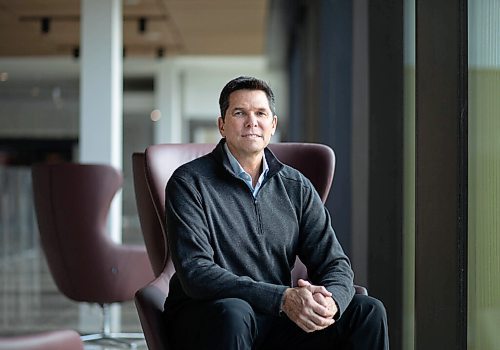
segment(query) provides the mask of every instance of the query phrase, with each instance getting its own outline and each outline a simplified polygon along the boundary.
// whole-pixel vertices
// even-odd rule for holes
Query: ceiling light
[[[44,35],[45,34],[49,33],[50,29],[51,19],[48,17],[42,17],[41,20],[41,31]]]
[[[140,17],[138,23],[138,32],[142,34],[146,32],[147,28],[147,19],[144,17]]]
[[[74,59],[78,59],[80,56],[80,50],[79,46],[75,46],[72,51],[72,55]]]
[[[152,111],[150,115],[150,119],[155,122],[160,120],[161,118],[161,111],[157,109],[156,109]]]

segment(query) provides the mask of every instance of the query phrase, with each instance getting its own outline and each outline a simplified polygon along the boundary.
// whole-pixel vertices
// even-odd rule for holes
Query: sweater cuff
[[[326,288],[332,293],[332,297],[336,304],[337,304],[338,312],[334,319],[336,319],[340,318],[350,303],[354,295],[354,288],[352,287],[347,291],[343,288]]]
[[[285,312],[283,311],[283,307],[285,300],[285,293],[287,289],[286,288],[282,295],[280,305],[279,312],[279,316],[281,317],[285,316]]]
[[[278,286],[277,289],[275,296],[275,300],[274,300],[272,308],[274,310],[270,310],[273,315],[281,316],[282,314],[282,307],[284,302],[284,298],[285,292],[288,287],[284,286]]]

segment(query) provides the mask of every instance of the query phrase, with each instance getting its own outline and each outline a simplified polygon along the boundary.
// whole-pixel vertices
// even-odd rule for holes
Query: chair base
[[[107,343],[112,343],[125,348],[129,348],[134,349],[138,347],[138,342],[134,342],[134,340],[143,340],[139,343],[145,343],[144,333],[126,333],[113,332],[109,333],[98,333],[79,336],[83,342],[93,342],[100,343],[98,342]]]

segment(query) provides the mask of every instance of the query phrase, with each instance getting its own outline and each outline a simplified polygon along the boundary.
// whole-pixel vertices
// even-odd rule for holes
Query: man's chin
[[[245,149],[248,154],[255,153],[261,153],[266,146],[261,140],[261,142],[252,144],[250,145],[246,145]]]
[[[265,143],[263,139],[264,138],[242,138],[242,143],[248,147],[254,148],[261,148],[265,147]]]

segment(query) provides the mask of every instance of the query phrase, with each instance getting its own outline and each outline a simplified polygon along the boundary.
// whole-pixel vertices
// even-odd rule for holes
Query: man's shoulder
[[[308,186],[310,185],[310,181],[300,171],[288,165],[284,164],[284,165],[280,172],[279,171],[279,176],[285,181],[289,181],[299,183]]]
[[[216,162],[213,156],[209,153],[198,158],[192,160],[179,166],[173,173],[172,177],[182,178],[187,180],[200,177],[213,175],[216,168]]]
[[[310,180],[300,171],[288,165],[283,164],[283,166],[274,178],[276,182],[277,181],[281,182],[288,193],[300,193],[304,191],[308,192],[314,189],[314,187]]]

